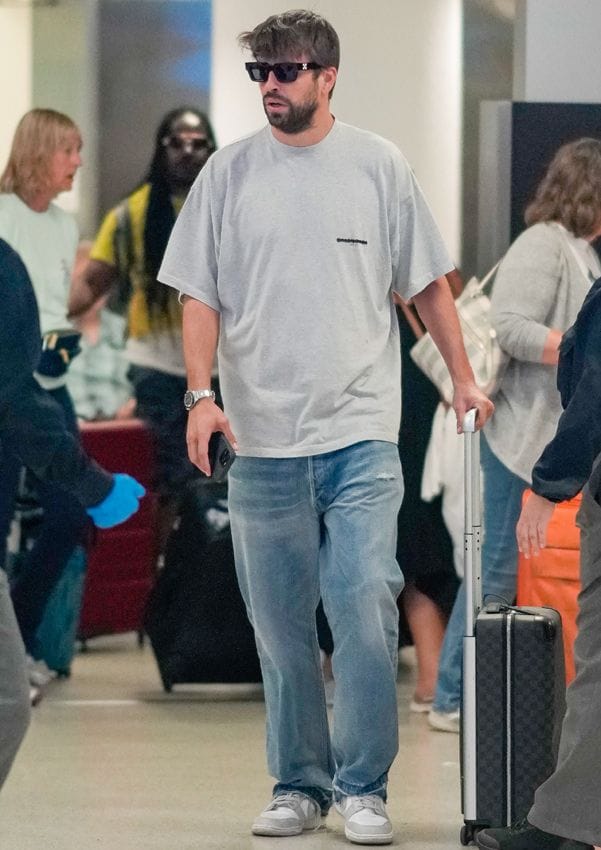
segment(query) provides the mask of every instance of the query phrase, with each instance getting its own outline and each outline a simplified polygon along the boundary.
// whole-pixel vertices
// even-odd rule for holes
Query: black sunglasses
[[[289,83],[293,82],[297,79],[299,71],[321,69],[323,66],[313,62],[298,63],[290,62],[283,62],[272,64],[261,62],[246,62],[245,67],[251,80],[257,82],[266,82],[272,70],[278,82],[285,83]]]
[[[165,147],[169,147],[176,151],[189,150],[196,152],[210,148],[210,143],[208,139],[204,138],[191,138],[183,139],[177,136],[168,136],[163,139],[162,143]]]

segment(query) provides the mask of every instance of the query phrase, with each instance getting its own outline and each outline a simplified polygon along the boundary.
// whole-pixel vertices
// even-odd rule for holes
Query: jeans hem
[[[290,792],[299,792],[304,794],[314,800],[320,807],[321,813],[325,816],[328,812],[332,804],[332,791],[315,786],[302,786],[285,783],[277,783],[273,789],[273,796],[283,793]]]
[[[333,793],[335,802],[340,802],[343,797],[351,796],[375,795],[382,798],[385,803],[387,799],[387,773],[381,776],[371,784],[363,786],[353,785],[336,780],[334,783]]]

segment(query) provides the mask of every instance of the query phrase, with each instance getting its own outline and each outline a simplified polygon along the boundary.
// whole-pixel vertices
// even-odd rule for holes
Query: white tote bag
[[[499,263],[480,281],[475,276],[469,280],[455,302],[467,354],[475,376],[475,380],[480,389],[488,395],[493,395],[497,388],[509,358],[500,347],[490,320],[490,301],[484,290],[490,284],[497,270]],[[451,405],[453,397],[453,384],[444,360],[429,333],[425,333],[410,350],[410,356],[416,364],[430,379],[438,389],[444,401]]]

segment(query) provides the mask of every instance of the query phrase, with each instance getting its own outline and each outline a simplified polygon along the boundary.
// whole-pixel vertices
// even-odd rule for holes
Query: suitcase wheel
[[[461,827],[460,836],[460,842],[463,846],[467,846],[476,843],[476,837],[478,832],[480,828],[472,824],[465,824]]]

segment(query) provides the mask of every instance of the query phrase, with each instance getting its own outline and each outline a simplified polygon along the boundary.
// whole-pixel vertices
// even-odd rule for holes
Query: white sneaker
[[[460,713],[459,709],[448,712],[440,712],[433,709],[429,712],[428,721],[431,728],[437,731],[455,733],[459,733],[460,729]]]
[[[251,830],[254,835],[279,836],[288,836],[297,835],[306,830],[316,830],[321,824],[321,810],[319,804],[312,798],[301,792],[284,792],[275,796],[271,802],[256,819],[253,824]]]
[[[350,842],[360,844],[390,844],[393,839],[393,832],[392,825],[387,815],[383,799],[377,795],[362,795],[358,796],[346,796],[334,803],[336,810],[343,816],[345,823],[345,835]]]
[[[35,660],[29,654],[26,658],[27,673],[30,684],[39,687],[43,687],[56,677],[56,673],[50,670],[43,660]]]
[[[416,713],[428,713],[431,711],[433,700],[433,698],[421,699],[414,696],[410,703],[409,707],[411,712]]]
[[[43,697],[43,692],[41,688],[34,685],[30,685],[29,690],[30,703],[32,707],[38,706]]]

